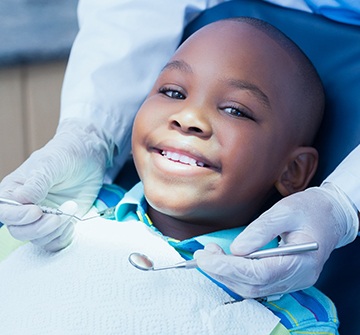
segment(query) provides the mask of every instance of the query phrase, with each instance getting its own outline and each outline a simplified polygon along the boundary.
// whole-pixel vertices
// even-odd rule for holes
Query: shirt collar
[[[223,249],[225,253],[230,253],[230,245],[235,238],[246,228],[244,227],[238,227],[240,228],[235,228],[218,231],[198,236],[181,241],[168,237],[164,236],[168,243],[185,259],[192,259],[193,255],[196,250],[203,249],[206,244],[211,243],[216,243]],[[147,203],[144,195],[143,184],[140,182],[125,194],[123,198],[116,207],[114,215],[117,221],[121,221],[133,219],[139,220],[161,235],[161,233],[153,224],[147,214]],[[224,285],[199,269],[199,271],[228,293],[233,298],[238,301],[242,300],[242,297],[232,291]],[[273,247],[277,246],[276,239],[268,244],[265,248],[273,246]]]
[[[180,241],[170,237],[165,237],[169,243],[181,254],[186,258],[192,258],[192,255],[196,250],[201,249],[208,243],[216,243],[223,249],[225,253],[230,253],[230,245],[235,238],[243,231],[245,227],[238,227],[214,232],[198,236],[188,239]],[[116,207],[115,214],[116,221],[121,221],[129,219],[138,219],[143,222],[152,229],[161,235],[161,232],[155,227],[146,213],[147,209],[147,203],[144,194],[143,184],[140,182],[125,194],[123,198]]]

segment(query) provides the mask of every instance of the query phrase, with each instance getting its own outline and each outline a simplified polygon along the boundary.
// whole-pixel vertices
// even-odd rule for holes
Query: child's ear
[[[287,196],[293,193],[304,190],[308,185],[311,179],[314,175],[316,171],[318,163],[318,153],[316,149],[312,147],[299,147],[294,150],[289,157],[288,161],[275,185],[275,186],[282,196]]]

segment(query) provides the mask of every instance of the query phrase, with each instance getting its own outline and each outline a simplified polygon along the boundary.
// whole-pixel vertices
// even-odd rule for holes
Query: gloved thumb
[[[230,247],[232,254],[239,256],[244,256],[260,249],[280,235],[288,229],[289,211],[287,211],[285,207],[274,205],[278,208],[272,208],[263,214],[244,229],[244,231],[236,237]]]
[[[15,200],[23,204],[37,204],[42,202],[45,198],[48,192],[52,185],[50,181],[46,176],[44,172],[40,172],[36,170],[28,174],[30,175],[25,175],[24,170],[31,169],[28,167],[20,166],[17,170],[5,177],[1,183],[1,189],[0,193],[3,197]]]
[[[62,249],[66,247],[70,244],[73,239],[74,229],[74,221],[73,215],[75,215],[78,209],[77,203],[73,201],[65,201],[58,209],[65,214],[58,217],[58,220],[54,220],[53,214],[48,214],[49,220],[42,222],[44,223],[39,222],[36,224],[41,225],[46,225],[48,232],[41,237],[29,240],[36,245],[42,246],[45,250],[54,252]]]
[[[194,258],[196,259],[210,256],[217,255],[225,255],[225,253],[221,247],[215,243],[210,243],[206,245],[205,245],[204,249],[200,249],[195,252],[194,254]]]
[[[64,213],[69,214],[66,216],[71,216],[75,215],[78,210],[78,204],[74,201],[70,200],[65,202],[59,207],[59,210],[63,212]]]
[[[26,180],[24,184],[16,187],[12,193],[12,196],[22,203],[41,203],[45,199],[49,189],[51,187],[43,177],[36,178],[35,176]]]

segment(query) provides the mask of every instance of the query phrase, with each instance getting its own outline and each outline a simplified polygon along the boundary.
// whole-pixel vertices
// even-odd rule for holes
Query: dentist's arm
[[[231,247],[232,253],[237,256],[225,256],[220,248],[215,245],[210,245],[203,251],[195,253],[201,268],[239,294],[245,297],[259,297],[279,293],[284,293],[306,288],[314,284],[317,280],[327,259],[335,248],[343,246],[353,241],[357,237],[359,226],[360,190],[360,146],[358,146],[323,183],[320,187],[310,189],[284,198],[247,227],[243,233],[236,238]],[[252,260],[240,257],[258,249],[266,244],[277,236],[281,236],[283,244],[294,244],[315,241],[319,243],[319,251],[291,256],[266,258],[259,260]]]
[[[15,200],[24,204],[43,204],[56,207],[71,199],[78,203],[78,215],[84,214],[91,206],[107,174],[108,180],[114,178],[128,156],[130,151],[130,134],[134,116],[162,67],[178,45],[185,25],[210,4],[205,0],[172,1],[164,0],[145,0],[80,0],[78,12],[80,30],[72,49],[65,77],[62,94],[60,123],[55,136],[48,144],[33,154],[16,170],[4,179],[0,185],[0,196]],[[49,250],[55,251],[67,246],[72,241],[71,223],[63,217],[43,215],[37,206],[24,206],[20,213],[17,208],[0,204],[0,221],[6,225],[13,236],[21,240],[29,240]]]

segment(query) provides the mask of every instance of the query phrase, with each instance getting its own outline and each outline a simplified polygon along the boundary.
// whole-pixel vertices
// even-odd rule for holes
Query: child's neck
[[[213,226],[209,226],[193,223],[189,223],[172,217],[159,212],[149,206],[148,210],[147,212],[153,224],[163,235],[174,238],[178,240],[183,240],[215,231],[215,229]]]
[[[226,227],[222,221],[221,227],[213,222],[195,221],[191,222],[178,219],[162,213],[149,206],[147,212],[153,224],[163,235],[174,238],[178,240],[183,240],[188,239],[193,237],[210,233],[217,231],[234,227],[238,227],[242,225],[240,222],[235,225],[228,227]]]

